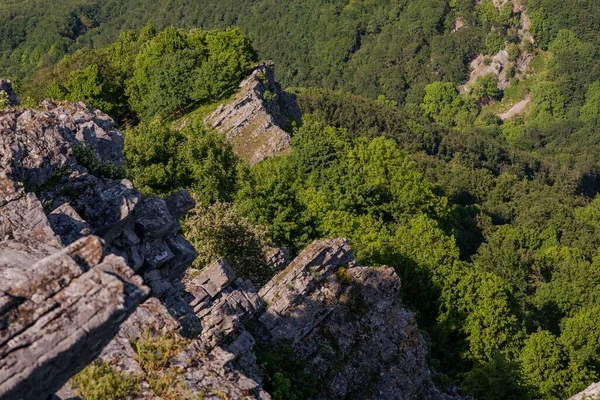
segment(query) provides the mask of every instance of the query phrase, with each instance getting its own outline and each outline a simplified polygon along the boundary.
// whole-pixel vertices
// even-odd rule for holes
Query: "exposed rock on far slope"
[[[508,69],[511,65],[515,66],[517,76],[523,77],[534,58],[533,54],[522,51],[514,62],[509,60],[507,49],[503,49],[492,56],[487,57],[483,54],[478,55],[470,64],[471,71],[468,82],[462,87],[462,91],[468,91],[473,84],[481,77],[488,75],[494,75],[497,80],[497,84],[498,88],[504,90],[510,85],[511,76],[507,74]],[[529,30],[531,23],[524,7],[518,1],[514,1],[513,13],[520,14],[520,23],[518,29],[518,35],[520,39],[520,44],[528,43],[533,44],[534,40]],[[494,0],[494,5],[498,8],[502,7],[508,0]]]
[[[301,113],[296,103],[294,95],[284,92],[274,78],[274,64],[270,62],[263,62],[256,65],[250,76],[241,83],[239,90],[232,102],[222,105],[205,119],[205,124],[224,134],[232,145],[234,152],[251,163],[255,164],[268,157],[284,153],[290,148],[290,135],[283,129],[293,121],[300,121]]]
[[[499,115],[499,117],[503,120],[511,119],[517,116],[522,114],[526,109],[528,104],[530,103],[531,99],[530,95],[527,95],[524,99],[518,102],[511,107],[508,111],[504,113]]]

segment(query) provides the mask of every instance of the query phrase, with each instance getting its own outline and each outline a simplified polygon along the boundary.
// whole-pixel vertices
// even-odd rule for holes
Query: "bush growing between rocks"
[[[70,382],[73,387],[77,388],[78,394],[87,400],[101,400],[108,399],[119,400],[127,398],[127,396],[138,393],[140,389],[140,376],[127,374],[116,370],[106,361],[98,359],[72,378]]]
[[[272,344],[263,344],[258,346],[255,350],[257,358],[257,362],[261,376],[265,379],[264,383],[265,387],[274,400],[298,400],[311,398],[317,394],[318,388],[318,383],[316,375],[306,371],[306,367],[303,362],[293,359],[293,349],[290,342],[285,341]]]
[[[111,179],[123,179],[126,175],[126,167],[123,165],[115,165],[107,161],[102,161],[97,158],[93,150],[83,145],[77,144],[74,148],[74,154],[77,162],[84,166],[92,174],[101,177]]]
[[[270,279],[275,272],[266,264],[265,248],[268,244],[266,230],[261,226],[253,224],[249,219],[240,215],[236,207],[229,203],[219,202],[212,205],[206,206],[198,202],[195,208],[183,222],[184,235],[194,246],[198,255],[192,266],[197,269],[202,269],[218,258],[224,258],[231,264],[236,276],[252,280],[260,284],[264,283]]]
[[[136,354],[135,358],[143,371],[139,373],[129,374],[114,369],[107,361],[100,359],[96,360],[76,376],[71,379],[70,384],[78,390],[78,394],[86,400],[120,400],[130,398],[131,395],[139,395],[142,390],[141,382],[145,381],[150,387],[151,395],[167,400],[184,400],[201,398],[200,395],[195,396],[190,393],[181,379],[181,370],[169,366],[169,360],[176,355],[188,345],[189,341],[172,333],[164,334],[146,328],[138,338],[129,339]]]

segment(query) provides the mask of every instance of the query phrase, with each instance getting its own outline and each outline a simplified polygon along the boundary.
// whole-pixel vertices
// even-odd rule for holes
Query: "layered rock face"
[[[600,399],[600,382],[592,384],[583,391],[572,397],[568,400],[593,400]]]
[[[271,399],[263,387],[253,348],[256,343],[276,345],[282,341],[293,344],[294,357],[305,362],[320,379],[321,387],[316,399],[335,399],[348,397],[382,399],[443,399],[452,398],[439,392],[433,384],[426,362],[426,345],[419,333],[412,313],[403,307],[399,296],[400,282],[393,269],[388,267],[375,268],[356,266],[347,242],[341,238],[313,242],[281,272],[258,291],[251,282],[236,278],[231,267],[223,260],[218,260],[198,274],[188,274],[180,287],[200,330],[190,335],[186,347],[170,360],[164,371],[178,370],[178,380],[185,389],[184,395],[201,396],[205,399]],[[140,307],[123,325],[119,334],[105,349],[100,357],[121,371],[139,376],[143,372],[131,344],[141,337],[145,328],[152,326],[163,334],[170,334],[183,339],[181,324],[163,304],[153,299]],[[141,400],[153,396],[147,388],[134,397]],[[66,386],[58,395],[66,398],[74,391]]]
[[[284,153],[290,148],[290,135],[282,129],[294,121],[300,121],[301,113],[296,103],[294,95],[284,92],[274,78],[274,65],[271,61],[257,64],[250,76],[242,82],[235,97],[231,102],[222,105],[205,119],[205,124],[224,134],[232,145],[234,152],[239,156],[254,164],[268,157]]]
[[[151,292],[139,275],[157,274],[163,279],[178,279],[195,257],[193,247],[179,235],[179,217],[193,206],[193,199],[185,192],[174,193],[167,201],[155,198],[144,199],[128,180],[117,180],[91,174],[84,164],[91,163],[102,166],[99,171],[115,171],[122,162],[123,137],[108,116],[79,104],[57,103],[46,101],[41,111],[11,108],[0,112],[0,399],[43,399],[61,387],[69,378],[95,359],[118,332],[120,325]],[[83,152],[84,158],[76,157]]]
[[[142,284],[142,279],[134,274],[122,258],[111,255],[104,257],[100,239],[95,236],[88,236],[75,242],[64,249],[31,265],[23,271],[19,282],[12,281],[10,287],[5,280],[0,285],[0,397],[4,399],[43,399],[59,388],[75,373],[81,370],[98,356],[102,349],[119,330],[120,324],[149,293],[149,289]]]
[[[392,267],[375,268],[356,266],[348,243],[343,239],[329,239],[312,243],[284,270],[260,290],[259,295],[266,304],[266,309],[258,318],[257,334],[261,341],[274,342],[287,339],[293,343],[295,357],[308,361],[321,383],[321,390],[316,397],[330,399],[345,398],[402,399],[429,399],[448,398],[436,389],[431,380],[431,375],[426,363],[426,347],[411,312],[403,307],[399,297],[400,281]]]

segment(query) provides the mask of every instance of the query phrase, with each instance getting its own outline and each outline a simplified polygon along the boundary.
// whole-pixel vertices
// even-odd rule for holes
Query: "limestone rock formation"
[[[226,135],[235,153],[253,164],[272,156],[285,153],[290,148],[290,135],[282,129],[294,121],[299,121],[302,115],[296,103],[294,95],[284,92],[274,78],[274,64],[270,62],[264,62],[256,65],[250,76],[241,83],[239,90],[232,102],[222,105],[205,119],[205,124]]]
[[[398,399],[435,399],[447,398],[434,387],[426,361],[426,347],[411,312],[404,307],[399,297],[400,281],[392,267],[375,268],[356,266],[348,243],[342,239],[329,239],[312,243],[282,272],[261,289],[259,294],[267,306],[260,318],[259,338],[264,341],[292,340],[295,357],[308,361],[322,384],[317,398],[329,399],[344,398],[351,395],[357,398]]]
[[[508,72],[512,65],[515,69],[516,76],[523,78],[527,76],[528,67],[533,60],[534,56],[532,52],[521,52],[515,60],[509,60],[508,47],[488,57],[483,54],[479,54],[469,65],[470,71],[469,81],[461,88],[461,92],[467,92],[476,82],[480,78],[487,75],[492,75],[496,78],[498,88],[504,90],[510,85],[511,77]],[[528,44],[534,44],[534,39],[529,30],[531,23],[526,10],[520,1],[513,1],[513,12],[519,15],[520,19],[518,29],[518,36],[520,40],[520,45]],[[494,4],[497,8],[501,8],[508,0],[494,0]]]
[[[144,198],[127,179],[115,180],[103,175],[103,166],[118,167],[122,162],[123,137],[107,115],[79,104],[59,103],[45,101],[40,111],[12,108],[0,112],[0,398],[42,399],[60,388],[69,378],[95,359],[118,332],[120,325],[152,291],[134,273],[159,276],[163,279],[179,279],[196,255],[192,246],[179,235],[178,217],[195,205],[188,193],[178,192],[168,199]]]
[[[118,334],[103,351],[100,357],[120,371],[138,376],[143,375],[143,371],[136,358],[132,343],[140,339],[148,328],[160,335],[171,335],[179,340],[187,340],[187,345],[165,366],[164,371],[178,371],[178,379],[184,387],[178,395],[200,395],[205,399],[222,399],[224,394],[231,399],[270,399],[270,395],[263,390],[252,350],[255,340],[244,328],[244,323],[257,314],[264,305],[252,283],[236,278],[231,267],[223,260],[218,260],[199,274],[191,274],[185,280],[185,287],[178,287],[179,292],[184,294],[189,307],[187,318],[196,318],[198,331],[186,333],[169,306],[164,305],[170,301],[182,301],[176,296],[169,295],[162,302],[153,297],[139,307],[122,326]],[[149,383],[144,380],[141,391],[133,397],[140,400],[152,397]],[[67,385],[56,394],[60,397],[66,398],[75,392]]]
[[[140,277],[135,275],[122,258],[112,255],[104,257],[100,238],[93,236],[88,236],[79,240],[57,253],[45,258],[26,269],[20,281],[9,286],[4,282],[0,283],[0,398],[43,399],[59,388],[75,373],[81,370],[98,356],[103,348],[118,331],[121,323],[149,293],[149,289],[143,285]]]
[[[264,390],[253,346],[257,343],[276,344],[283,340],[293,343],[294,357],[308,362],[319,377],[322,384],[317,398],[336,399],[355,394],[361,398],[392,399],[450,399],[433,386],[426,362],[426,345],[419,333],[412,313],[404,308],[398,295],[400,282],[393,269],[388,267],[374,268],[357,266],[345,239],[329,239],[314,242],[258,292],[251,282],[236,278],[227,261],[218,260],[199,273],[188,273],[179,290],[183,297],[166,295],[172,299],[183,300],[189,305],[186,318],[196,318],[198,331],[188,334],[187,345],[164,366],[164,371],[176,370],[186,395],[201,396],[206,399],[230,398],[269,399],[269,394]],[[154,298],[141,305],[123,325],[118,335],[105,349],[101,357],[122,372],[139,375],[143,373],[131,344],[141,336],[145,328],[151,327],[158,332],[184,338],[182,325],[166,307]],[[141,399],[150,397],[152,393],[145,389],[134,398]],[[67,396],[73,390],[66,387],[57,394]]]

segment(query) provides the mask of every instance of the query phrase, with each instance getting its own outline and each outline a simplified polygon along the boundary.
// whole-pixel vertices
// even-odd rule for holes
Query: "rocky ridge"
[[[169,334],[181,339],[188,337],[185,348],[169,360],[163,371],[178,370],[177,381],[186,389],[178,396],[201,395],[205,399],[271,399],[270,395],[265,391],[253,347],[258,343],[276,346],[280,343],[290,343],[296,359],[305,361],[320,378],[322,385],[316,398],[334,399],[352,395],[361,398],[394,399],[450,399],[434,387],[426,361],[426,347],[411,312],[404,308],[399,297],[400,282],[393,269],[388,267],[374,268],[357,266],[345,239],[329,239],[313,242],[283,270],[258,291],[251,281],[236,278],[231,267],[225,260],[218,260],[198,274],[187,274],[181,289],[202,330],[186,336],[179,322],[164,304],[153,298],[141,305],[123,325],[118,335],[104,350],[100,357],[121,371],[138,377],[144,371],[138,362],[132,345],[149,325],[164,335]],[[144,382],[145,389],[132,398],[141,399],[152,397],[149,382]],[[57,394],[67,398],[74,391],[67,386]]]
[[[285,92],[275,80],[275,67],[271,61],[257,64],[252,71],[249,77],[242,82],[233,100],[220,106],[204,120],[205,124],[221,133],[225,134],[237,155],[247,160],[251,164],[255,164],[266,158],[279,154],[284,154],[290,147],[290,135],[283,129],[293,121],[300,121],[301,113],[296,103],[294,95]]]
[[[193,247],[180,236],[178,218],[194,205],[188,193],[178,192],[167,199],[143,198],[128,180],[105,177],[114,174],[122,163],[123,138],[120,131],[113,129],[114,123],[107,115],[79,104],[58,103],[45,101],[39,110],[12,108],[0,111],[0,278],[0,398],[41,399],[59,389],[69,378],[95,359],[117,333],[120,325],[154,289],[149,278],[149,288],[138,275],[159,275],[165,280],[180,276],[195,257]],[[95,176],[88,169],[91,163],[97,170]]]
[[[42,399],[58,390],[55,399],[76,397],[77,390],[65,381],[98,356],[114,369],[142,380],[136,399],[159,398],[136,352],[136,344],[150,333],[158,338],[168,336],[182,345],[159,373],[172,378],[171,384],[177,398],[199,397],[206,399],[269,399],[253,347],[258,343],[274,347],[282,341],[292,346],[294,358],[303,361],[321,377],[317,398],[355,397],[385,399],[449,399],[434,387],[426,361],[426,347],[410,311],[404,308],[399,297],[400,281],[391,267],[370,268],[356,265],[347,242],[341,238],[315,241],[291,262],[284,250],[275,250],[270,258],[279,273],[260,290],[251,281],[236,277],[226,260],[218,260],[200,272],[187,270],[196,252],[180,234],[179,218],[195,205],[188,192],[180,191],[165,199],[154,197],[143,198],[127,179],[119,179],[123,138],[107,115],[79,104],[46,102],[37,111],[14,108],[0,112],[0,278],[0,398]]]

